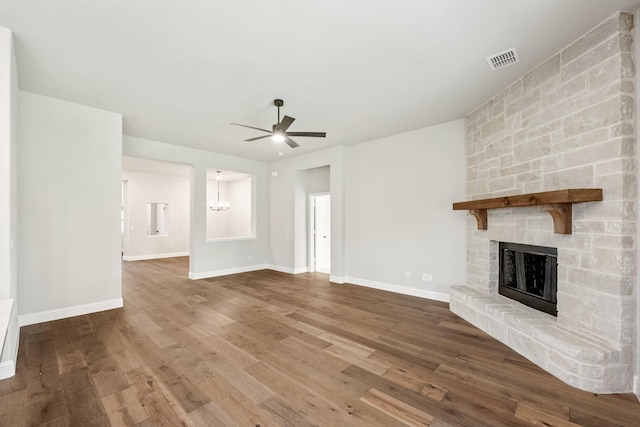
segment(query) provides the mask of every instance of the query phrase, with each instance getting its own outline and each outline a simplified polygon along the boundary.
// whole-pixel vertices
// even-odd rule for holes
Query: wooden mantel
[[[602,189],[565,189],[560,190],[501,197],[453,203],[453,210],[468,210],[476,218],[479,231],[488,229],[487,216],[487,210],[492,209],[537,206],[544,206],[546,211],[553,217],[555,234],[572,234],[572,203],[602,201]]]

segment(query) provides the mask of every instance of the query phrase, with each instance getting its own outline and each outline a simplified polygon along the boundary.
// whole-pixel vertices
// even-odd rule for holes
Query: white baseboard
[[[4,344],[7,345],[7,340],[13,339],[13,344],[12,348],[3,348],[2,353],[2,358],[7,360],[4,362],[0,363],[0,380],[9,378],[15,375],[16,365],[19,343],[19,336],[18,317],[16,312],[17,308],[14,308],[11,314],[11,318],[9,325],[10,330],[8,332]]]
[[[81,305],[46,311],[22,315],[19,316],[19,325],[24,326],[76,316],[123,307],[123,299],[121,298],[116,299]]]
[[[10,360],[5,362],[0,363],[0,380],[6,379],[14,376],[15,374],[16,367],[15,362],[14,360]]]
[[[189,272],[188,279],[195,280],[223,276],[233,274],[243,273],[248,272],[266,269],[269,268],[266,264],[258,264],[260,265],[246,266],[240,267],[220,270],[205,272],[199,272],[197,273]]]
[[[13,354],[9,355],[10,360],[0,363],[0,380],[9,378],[15,375],[16,367],[16,363],[19,344],[19,337],[16,337],[15,342],[14,348],[12,349],[12,353]]]
[[[330,282],[339,284],[350,283],[357,285],[396,293],[424,298],[444,302],[449,302],[450,296],[448,293],[443,293],[403,286],[350,277],[334,276],[329,275]],[[264,269],[268,269],[289,274],[298,274],[308,272],[307,267],[296,268],[286,267],[268,264],[213,271],[198,273],[189,272],[189,278],[193,280],[208,278],[259,270]]]
[[[293,268],[270,264],[266,264],[259,269],[268,269],[279,272],[294,275],[311,272],[308,266]],[[329,278],[330,282],[340,284],[344,283],[344,277],[340,276],[336,276],[330,275]],[[224,274],[234,274],[232,272]],[[251,271],[257,270],[257,268]],[[213,277],[212,275],[208,277]]]
[[[284,273],[293,274],[298,274],[305,273],[309,272],[308,266],[295,268],[273,265],[269,264],[266,268],[276,271]]]
[[[447,293],[437,292],[392,284],[357,278],[349,277],[345,277],[345,283],[348,283],[371,288],[407,295],[445,302],[449,302],[451,296]]]
[[[180,252],[176,253],[152,254],[146,255],[128,256],[124,256],[121,258],[125,261],[133,261],[146,260],[159,259],[177,257],[189,256],[191,254],[188,252]]]

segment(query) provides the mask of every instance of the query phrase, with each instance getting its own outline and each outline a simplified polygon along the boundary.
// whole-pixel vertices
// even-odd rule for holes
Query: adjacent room
[[[403,1],[157,1],[0,0],[0,426],[575,426],[640,426],[640,309],[638,239],[638,77],[640,0],[415,0]]]

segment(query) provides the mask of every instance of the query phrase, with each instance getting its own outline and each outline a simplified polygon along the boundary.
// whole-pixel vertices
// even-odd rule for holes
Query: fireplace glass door
[[[500,242],[499,246],[500,274],[499,293],[536,309],[556,316],[557,266],[557,249],[555,248]]]

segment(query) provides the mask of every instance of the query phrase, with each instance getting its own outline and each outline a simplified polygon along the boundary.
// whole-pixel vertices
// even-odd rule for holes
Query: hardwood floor
[[[40,324],[22,328],[16,377],[0,381],[0,426],[297,426],[574,426],[640,426],[640,405],[634,395],[594,395],[569,387],[450,312],[447,304],[348,285],[332,285],[325,274],[286,275],[268,270],[196,281],[187,280],[187,258],[123,263],[124,308]]]

